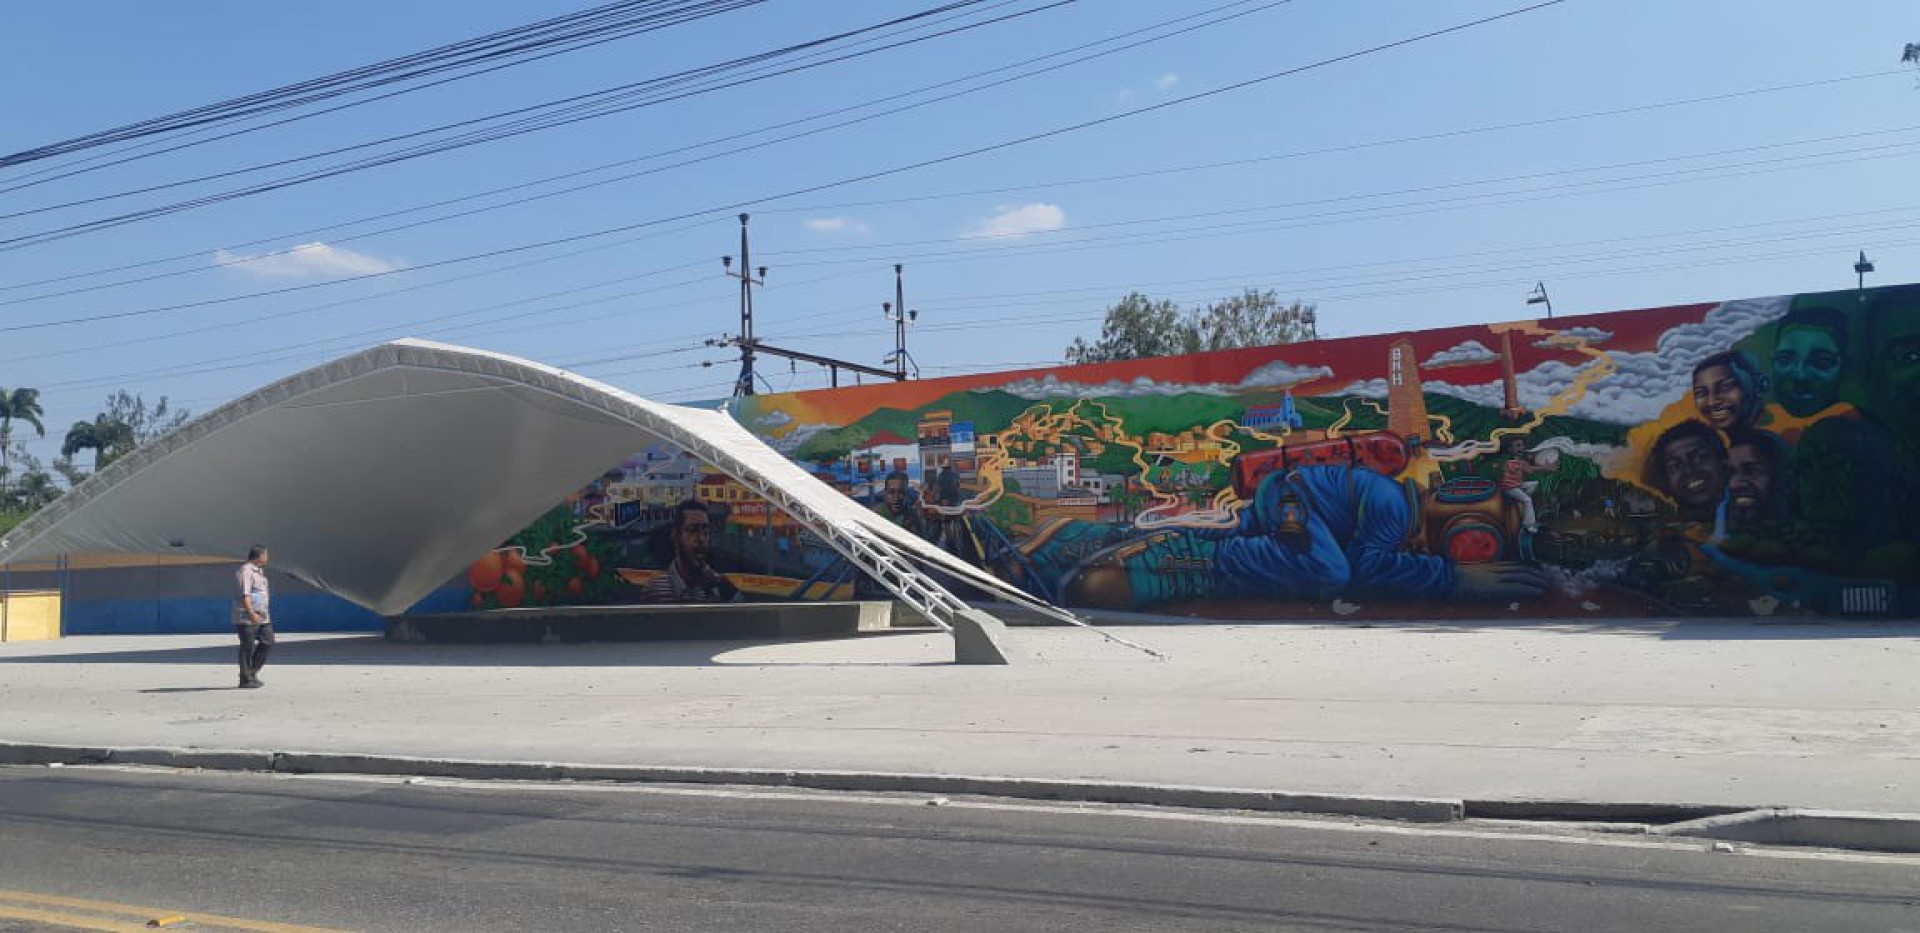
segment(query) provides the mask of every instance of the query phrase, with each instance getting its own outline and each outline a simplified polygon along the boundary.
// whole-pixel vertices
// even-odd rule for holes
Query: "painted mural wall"
[[[1901,286],[1412,332],[1180,357],[753,397],[733,403],[736,418],[816,476],[953,552],[1062,605],[1222,618],[1750,615],[1912,612],[1920,602],[1920,286]],[[639,451],[470,570],[471,607],[636,600],[675,561],[674,504],[699,500],[714,525],[703,556],[743,598],[850,598],[872,586],[766,503],[676,449]]]

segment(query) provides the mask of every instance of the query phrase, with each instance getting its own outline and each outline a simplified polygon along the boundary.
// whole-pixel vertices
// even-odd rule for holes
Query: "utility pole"
[[[766,285],[767,267],[753,268],[750,263],[748,229],[749,214],[741,213],[738,217],[741,226],[739,271],[733,271],[732,256],[722,256],[724,273],[741,281],[740,312],[740,334],[707,339],[707,346],[738,346],[741,354],[741,369],[732,394],[737,398],[755,395],[755,359],[760,353],[793,361],[813,363],[828,368],[832,385],[838,388],[840,371],[844,369],[857,375],[864,374],[901,381],[906,378],[904,364],[892,371],[862,364],[774,346],[759,340],[754,332],[753,287]],[[904,355],[904,325],[896,339]]]
[[[1864,293],[1864,275],[1876,271],[1874,265],[1865,255],[1863,249],[1859,253],[1858,259],[1853,268],[1857,275],[1857,291]]]
[[[908,325],[917,319],[917,310],[908,310],[904,299],[903,268],[902,264],[895,264],[896,282],[896,295],[893,303],[883,302],[883,312],[888,320],[895,324],[896,348],[885,360],[894,364],[895,378],[902,381],[908,378],[908,364],[911,359],[906,347],[906,330]],[[913,363],[914,377],[918,377],[917,363]]]
[[[758,269],[756,277],[750,263],[748,228],[749,214],[738,214],[740,225],[740,271],[732,271],[732,256],[723,256],[723,268],[728,276],[738,278],[741,284],[740,305],[740,334],[736,342],[741,352],[741,370],[735,384],[733,395],[739,397],[755,395],[755,354],[756,342],[754,337],[752,289],[757,285],[764,285],[767,269],[763,266]]]

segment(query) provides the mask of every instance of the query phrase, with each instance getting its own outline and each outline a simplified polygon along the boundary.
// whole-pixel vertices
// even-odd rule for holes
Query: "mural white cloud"
[[[1051,374],[1038,378],[1027,378],[1000,385],[997,390],[1028,399],[1105,397],[1114,398],[1199,394],[1221,396],[1252,390],[1286,388],[1333,377],[1335,371],[1325,366],[1298,366],[1281,361],[1274,361],[1258,367],[1237,383],[1163,383],[1144,376],[1128,381],[1114,380],[1098,384],[1060,380]]]
[[[1243,378],[1239,385],[1243,388],[1284,388],[1333,377],[1335,371],[1327,366],[1297,366],[1281,360],[1261,365]]]
[[[1596,346],[1612,339],[1614,333],[1600,328],[1582,326],[1561,329],[1556,336],[1560,338],[1572,338],[1582,341],[1589,346]],[[1534,342],[1536,347],[1565,349],[1565,341],[1555,342],[1551,337]]]
[[[1645,352],[1608,352],[1616,371],[1594,382],[1566,414],[1616,425],[1633,426],[1658,418],[1664,408],[1689,396],[1693,368],[1700,360],[1749,336],[1786,313],[1789,298],[1767,298],[1724,303],[1706,313],[1701,323],[1677,325],[1661,335],[1654,350]],[[1594,362],[1568,363],[1554,359],[1517,375],[1516,381],[1521,403],[1535,409],[1545,405]],[[1439,380],[1422,383],[1426,392],[1456,397],[1488,408],[1503,405],[1504,392],[1498,380],[1475,385],[1456,385]],[[1385,380],[1369,380],[1348,386],[1348,394],[1385,397]]]
[[[1036,202],[1023,205],[998,207],[993,214],[974,223],[966,230],[970,237],[1016,237],[1062,229],[1066,224],[1066,216],[1063,209],[1056,205],[1042,202]]]
[[[264,278],[344,277],[385,273],[406,268],[406,263],[334,246],[321,242],[313,242],[274,253],[250,255],[218,250],[214,256],[214,265]]]
[[[1460,344],[1435,354],[1421,365],[1426,368],[1442,368],[1478,364],[1499,359],[1499,354],[1477,340],[1468,340]]]

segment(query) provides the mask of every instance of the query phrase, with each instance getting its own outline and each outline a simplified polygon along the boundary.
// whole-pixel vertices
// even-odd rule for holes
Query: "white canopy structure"
[[[786,459],[723,413],[658,403],[578,375],[509,356],[425,341],[402,340],[369,349],[264,387],[122,457],[0,539],[0,562],[66,553],[179,553],[238,557],[256,540],[272,545],[276,567],[383,616],[401,612],[613,464],[657,440],[678,445],[777,505],[904,601],[946,628],[968,607],[923,571],[930,568],[1064,621],[1080,621],[879,518]]]

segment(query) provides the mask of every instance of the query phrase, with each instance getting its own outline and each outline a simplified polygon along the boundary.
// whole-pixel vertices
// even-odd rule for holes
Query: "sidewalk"
[[[109,746],[170,746],[604,764],[883,771],[1161,783],[1317,793],[1913,811],[1920,808],[1920,625],[1640,625],[1411,623],[1376,627],[1321,625],[1125,627],[1115,633],[1167,654],[1162,662],[1072,628],[1014,628],[1011,639],[1045,659],[1004,667],[952,667],[946,636],[917,633],[768,645],[729,643],[453,646],[388,644],[366,636],[284,636],[258,692],[233,690],[232,640],[216,636],[91,637],[0,646],[0,741]]]

